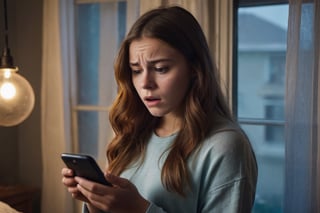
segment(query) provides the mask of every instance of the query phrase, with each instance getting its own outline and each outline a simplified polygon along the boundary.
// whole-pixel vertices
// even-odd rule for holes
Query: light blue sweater
[[[139,167],[135,165],[123,172],[121,176],[130,180],[137,188],[142,196],[151,202],[151,204],[146,213],[210,213],[245,213],[250,212],[254,201],[257,177],[257,170],[255,158],[250,145],[245,136],[235,131],[230,130],[219,132],[206,139],[198,152],[194,153],[188,161],[188,165],[191,172],[191,189],[184,198],[175,193],[167,191],[162,184],[161,179],[161,169],[166,157],[166,150],[172,143],[176,136],[162,137],[153,134],[149,142],[144,163]]]

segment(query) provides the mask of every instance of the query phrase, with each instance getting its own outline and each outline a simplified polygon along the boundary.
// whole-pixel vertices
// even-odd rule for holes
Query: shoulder
[[[250,141],[249,140],[245,133],[241,128],[237,122],[226,119],[222,117],[217,117],[217,119],[215,120],[211,131],[204,140],[199,148],[205,147],[206,150],[210,149],[210,150],[218,152],[222,154],[227,152],[227,153],[236,151],[240,151],[243,149],[251,149]]]
[[[227,128],[225,129],[214,132],[208,137],[204,140],[202,144],[199,148],[195,153],[193,160],[197,162],[196,164],[202,164],[204,168],[201,168],[208,171],[212,170],[216,173],[222,173],[228,176],[230,175],[234,177],[239,175],[244,177],[253,171],[256,171],[257,166],[255,156],[247,136],[243,133],[241,129],[233,128]]]
[[[211,133],[204,141],[201,147],[202,150],[210,150],[210,151],[221,155],[229,153],[232,154],[241,153],[245,151],[252,151],[251,148],[250,142],[248,138],[242,130],[238,128],[229,127],[225,127],[227,128]]]

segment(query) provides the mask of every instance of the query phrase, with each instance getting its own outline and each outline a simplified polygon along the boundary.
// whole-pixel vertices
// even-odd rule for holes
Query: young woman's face
[[[163,41],[153,38],[148,38],[144,37],[138,40],[134,40],[130,45],[129,50],[129,61],[132,72],[132,82],[141,99],[149,111],[153,116],[160,117],[171,115],[175,116],[180,115],[182,105],[191,81],[191,71],[183,55]]]

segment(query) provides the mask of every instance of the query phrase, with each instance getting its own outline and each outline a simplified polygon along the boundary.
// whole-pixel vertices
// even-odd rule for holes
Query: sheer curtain
[[[320,188],[320,161],[319,126],[320,116],[319,112],[320,94],[319,88],[320,54],[320,0],[289,0],[289,17],[287,51],[287,65],[286,116],[286,161],[285,212],[293,212],[297,213],[312,212],[319,212],[320,208],[320,202],[319,198]]]
[[[73,58],[69,51],[73,50],[71,35],[68,30],[72,29],[72,11],[73,0],[44,0],[43,17],[43,47],[42,70],[41,107],[41,126],[42,148],[42,162],[43,166],[42,183],[42,208],[41,212],[49,213],[64,212],[73,212],[73,203],[70,195],[63,186],[61,182],[61,169],[63,165],[59,155],[63,152],[70,151],[71,145],[70,120],[69,81],[69,74],[68,70],[73,69]]]

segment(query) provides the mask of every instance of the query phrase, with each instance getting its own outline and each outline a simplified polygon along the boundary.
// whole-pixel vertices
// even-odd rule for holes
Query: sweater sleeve
[[[150,203],[150,204],[146,212],[147,213],[166,213],[166,211],[165,211],[161,208],[157,206],[153,203]]]
[[[82,209],[82,213],[90,213],[87,207],[86,203],[83,203]],[[106,212],[100,211],[98,212],[100,213],[104,213]]]
[[[239,180],[221,187],[215,191],[210,192],[206,198],[206,201],[201,211],[203,213],[208,213],[213,211],[217,212],[236,213],[250,213],[252,208],[253,199],[254,195],[250,191],[246,191],[247,186],[247,182],[244,178],[243,180]]]
[[[88,209],[85,203],[83,203],[82,208],[82,213],[89,213]]]
[[[152,203],[151,202],[146,212],[147,213],[166,213],[163,209],[159,207]],[[82,213],[89,213],[88,209],[85,203],[84,202],[82,209]],[[101,213],[104,213],[102,210]]]
[[[200,209],[201,213],[217,212],[238,213],[250,213],[254,202],[257,176],[257,167],[254,155],[247,139],[240,134],[231,132],[224,132],[226,133],[219,134],[215,146],[210,147],[203,162],[202,162],[205,166],[202,175],[204,182],[202,193],[201,205]]]

